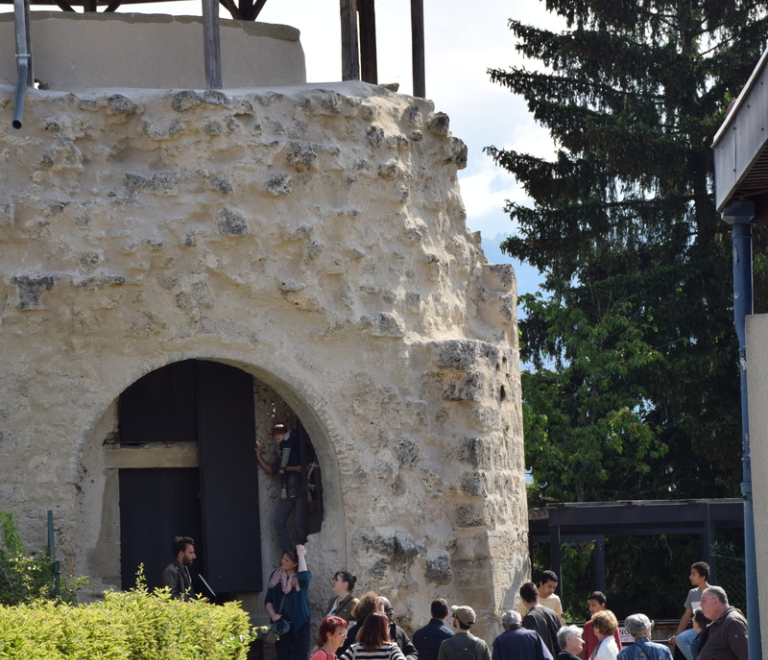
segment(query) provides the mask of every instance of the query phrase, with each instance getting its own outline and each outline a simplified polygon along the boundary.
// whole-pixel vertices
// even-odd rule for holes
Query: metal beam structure
[[[561,577],[557,590],[562,596],[562,563],[560,547],[561,543],[596,542],[595,570],[598,587],[604,589],[606,583],[604,549],[604,539],[608,536],[621,536],[675,534],[699,536],[702,540],[702,559],[710,564],[714,572],[717,567],[711,552],[711,545],[716,528],[744,528],[744,508],[742,499],[731,499],[652,501],[626,501],[599,503],[573,503],[555,504],[529,512],[529,543],[550,543],[551,568]]]

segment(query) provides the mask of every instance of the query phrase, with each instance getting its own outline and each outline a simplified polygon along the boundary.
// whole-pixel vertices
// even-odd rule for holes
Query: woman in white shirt
[[[593,651],[589,660],[617,660],[619,650],[613,636],[615,631],[618,627],[618,621],[615,615],[611,611],[606,609],[597,612],[592,616],[593,630],[598,640],[598,644]]]

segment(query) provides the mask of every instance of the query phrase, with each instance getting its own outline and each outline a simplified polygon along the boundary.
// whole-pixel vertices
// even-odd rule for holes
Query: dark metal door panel
[[[204,574],[216,592],[262,591],[261,549],[258,490],[258,468],[254,451],[255,439],[254,393],[252,376],[236,368],[214,362],[197,361],[198,408],[197,412],[202,494],[202,519],[207,548]]]
[[[172,364],[147,374],[124,391],[120,398],[120,444],[142,444],[152,442],[173,442],[178,441],[193,442],[197,441],[197,421],[195,413],[195,361],[188,360]]]
[[[206,550],[201,543],[200,480],[198,469],[120,469],[119,482],[121,541],[121,567],[122,589],[128,589],[134,587],[137,568],[143,562],[148,588],[159,587],[162,570],[172,560],[171,543],[174,536],[192,536],[195,540],[198,559],[192,570],[199,569]]]

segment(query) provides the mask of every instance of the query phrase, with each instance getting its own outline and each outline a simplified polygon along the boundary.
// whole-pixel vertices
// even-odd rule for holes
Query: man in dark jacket
[[[170,588],[172,598],[188,600],[193,597],[191,577],[188,568],[196,558],[193,538],[185,536],[174,537],[171,549],[174,559],[162,572],[161,580],[162,586]]]
[[[564,624],[563,619],[552,610],[539,605],[537,588],[531,581],[522,585],[520,589],[521,600],[529,613],[522,620],[522,626],[538,633],[553,658],[557,657],[560,651],[557,641],[557,632]]]
[[[418,651],[403,629],[396,625],[394,621],[394,612],[390,601],[385,597],[381,596],[384,606],[384,611],[390,622],[389,631],[390,639],[396,642],[398,646],[407,660],[418,660]]]
[[[415,632],[413,642],[419,654],[419,660],[437,660],[439,648],[443,640],[454,635],[454,632],[445,625],[445,620],[449,614],[449,610],[447,602],[443,598],[439,598],[431,603],[431,620],[427,625]]]
[[[734,608],[729,605],[726,591],[720,587],[711,586],[703,591],[701,598],[701,609],[705,616],[712,621],[704,631],[696,660],[748,660],[748,631],[746,619]]]
[[[505,631],[494,640],[492,660],[553,660],[538,633],[534,631],[526,629],[521,626],[521,617],[518,611],[509,610],[502,615],[502,625]]]

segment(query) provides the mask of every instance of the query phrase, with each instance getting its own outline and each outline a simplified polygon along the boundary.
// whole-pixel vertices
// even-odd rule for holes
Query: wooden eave
[[[717,210],[721,211],[731,201],[757,198],[768,193],[768,49],[765,50],[747,83],[730,109],[728,115],[715,136],[713,142],[715,169],[715,189]]]

